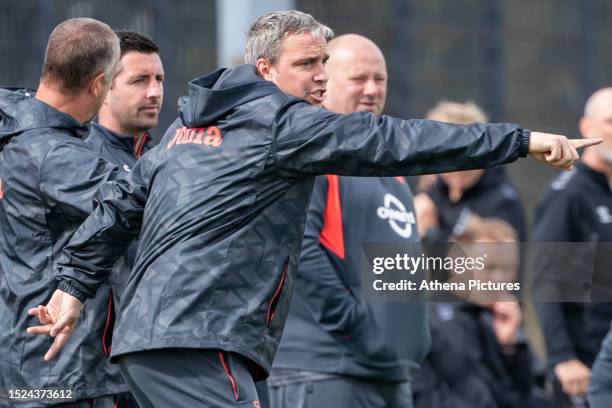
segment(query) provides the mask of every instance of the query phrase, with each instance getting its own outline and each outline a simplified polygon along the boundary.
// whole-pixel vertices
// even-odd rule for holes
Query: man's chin
[[[137,121],[137,125],[141,126],[145,126],[149,128],[157,126],[159,118],[159,115],[155,114],[148,115],[144,114],[146,115],[140,115],[140,116]]]
[[[371,105],[359,104],[357,108],[358,111],[364,112],[368,112],[372,113],[377,114],[378,110],[376,106],[375,105]]]
[[[314,106],[318,107],[322,107],[323,101],[324,100],[316,100],[307,97],[306,100],[309,103]]]
[[[600,158],[608,165],[612,165],[612,149],[601,149],[599,152]]]
[[[132,128],[135,129],[136,133],[141,133],[157,127],[158,125],[158,121],[156,118],[155,120],[143,121],[133,125]]]

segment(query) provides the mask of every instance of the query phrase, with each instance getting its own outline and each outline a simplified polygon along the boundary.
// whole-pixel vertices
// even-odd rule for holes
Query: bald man
[[[612,242],[612,195],[611,191],[612,169],[612,88],[604,88],[594,93],[587,102],[579,126],[583,138],[603,138],[604,142],[599,146],[585,150],[581,158],[572,171],[559,176],[553,181],[536,209],[532,239],[539,242]],[[555,387],[556,407],[573,407],[585,402],[591,367],[612,319],[612,306],[607,303],[549,303],[537,303],[537,310],[547,349],[548,361]],[[610,300],[608,294],[600,295],[608,286],[605,275],[612,269],[612,254],[604,248],[598,248],[592,259],[581,259],[576,268],[558,264],[565,262],[568,258],[559,257],[551,248],[551,254],[541,253],[535,271],[542,276],[553,276],[560,284],[567,279],[574,281],[593,275],[592,300],[599,293],[601,300]],[[578,270],[578,266],[587,267],[583,272]],[[564,278],[563,271],[569,274]]]
[[[347,34],[336,38],[329,43],[328,50],[330,57],[326,68],[329,78],[326,95],[324,102],[324,107],[334,112],[345,114],[362,111],[367,111],[380,115],[384,108],[387,89],[387,71],[385,58],[376,44],[365,37],[355,34]]]
[[[424,303],[365,304],[360,298],[360,269],[361,243],[365,241],[405,244],[419,242],[410,188],[403,178],[363,178],[329,175],[317,177],[308,213],[296,286],[287,323],[268,383],[273,407],[369,407],[412,407],[412,395],[409,380],[430,347],[427,313]],[[348,34],[336,38],[329,43],[329,59],[326,69],[329,79],[323,106],[330,111],[346,114],[365,111],[380,115],[384,109],[387,86],[387,71],[383,53],[370,39],[354,34]]]

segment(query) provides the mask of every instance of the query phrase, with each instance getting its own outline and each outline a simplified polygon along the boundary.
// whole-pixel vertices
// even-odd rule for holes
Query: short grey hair
[[[47,45],[41,78],[44,81],[50,80],[56,83],[64,93],[76,93],[83,89],[89,81],[99,74],[104,72],[106,83],[110,81],[120,55],[120,48],[119,39],[108,25],[92,18],[73,18],[60,23],[52,32]]]
[[[252,24],[248,32],[246,44],[245,57],[245,62],[254,65],[259,58],[265,58],[274,63],[279,59],[283,40],[288,36],[308,33],[322,37],[327,41],[331,40],[334,36],[333,30],[327,26],[319,22],[309,14],[294,10],[273,12],[260,17]]]

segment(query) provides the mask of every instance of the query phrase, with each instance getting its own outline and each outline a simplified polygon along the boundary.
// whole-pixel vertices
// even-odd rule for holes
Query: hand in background
[[[577,359],[565,361],[557,364],[554,369],[555,374],[559,380],[565,393],[571,396],[578,395],[584,395],[587,391],[587,387],[590,375],[590,369],[579,360]]]
[[[491,309],[493,316],[493,327],[498,341],[502,347],[516,345],[520,326],[522,319],[522,314],[517,302],[507,301],[505,302],[495,302],[491,304]]]
[[[438,212],[435,204],[427,194],[423,193],[418,193],[413,200],[417,221],[418,232],[420,237],[423,237],[426,231],[430,228],[438,227],[439,225]]]

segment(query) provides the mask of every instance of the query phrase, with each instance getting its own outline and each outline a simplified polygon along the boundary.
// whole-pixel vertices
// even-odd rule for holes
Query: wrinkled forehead
[[[310,33],[291,34],[288,35],[282,40],[279,53],[279,60],[285,58],[318,57],[327,57],[328,55],[326,39],[322,36]]]
[[[114,76],[115,78],[121,74],[126,75],[134,75],[137,73],[141,73],[145,72],[148,74],[156,75],[160,74],[163,75],[164,71],[161,59],[158,53],[152,52],[129,51],[122,56],[116,68]]]

